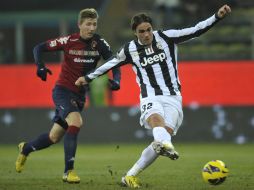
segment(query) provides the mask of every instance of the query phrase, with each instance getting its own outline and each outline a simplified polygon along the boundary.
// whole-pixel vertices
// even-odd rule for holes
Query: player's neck
[[[143,44],[138,38],[138,43],[143,46],[151,47],[153,45],[151,44]]]

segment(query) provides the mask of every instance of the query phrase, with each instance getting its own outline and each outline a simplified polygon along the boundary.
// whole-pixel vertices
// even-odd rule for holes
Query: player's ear
[[[134,35],[137,37],[137,33],[136,30],[133,30]]]
[[[80,22],[77,22],[77,25],[80,30],[81,26]]]

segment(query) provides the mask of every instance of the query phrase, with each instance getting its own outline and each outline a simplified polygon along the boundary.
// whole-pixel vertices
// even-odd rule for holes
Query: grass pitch
[[[17,155],[17,147],[13,145],[0,145],[0,190],[82,190],[98,190],[129,189],[119,185],[120,179],[124,174],[134,163],[138,159],[141,152],[146,146],[145,144],[119,144],[97,145],[79,145],[76,157],[76,162],[75,167],[78,174],[81,178],[81,184],[67,184],[62,182],[62,176],[64,163],[63,160],[63,147],[60,143],[45,150],[33,153],[29,156],[23,173],[15,173],[14,163]],[[149,189],[168,190],[216,190],[254,190],[254,144],[243,145],[227,144],[176,144],[175,145],[180,154],[179,160],[175,161],[160,156],[153,165],[139,175],[141,181],[143,185],[142,189],[151,190]],[[225,182],[218,186],[212,186],[203,182],[201,175],[201,170],[204,164],[212,159],[219,159],[224,161],[229,169],[229,176]]]

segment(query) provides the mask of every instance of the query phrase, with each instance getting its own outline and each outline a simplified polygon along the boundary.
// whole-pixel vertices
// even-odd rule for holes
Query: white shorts
[[[140,121],[140,125],[143,126],[148,129],[152,129],[151,128],[146,121],[148,117],[155,113],[160,115],[164,118],[166,126],[172,128],[174,132],[173,131],[173,135],[176,135],[178,129],[182,123],[183,119],[182,102],[182,97],[180,96],[159,96],[149,97],[141,99],[140,106],[141,114]]]

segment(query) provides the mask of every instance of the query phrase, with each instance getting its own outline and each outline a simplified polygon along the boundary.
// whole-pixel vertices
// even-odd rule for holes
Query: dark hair
[[[133,31],[135,31],[138,25],[144,22],[150,23],[152,26],[152,21],[151,17],[150,17],[145,13],[141,13],[134,15],[131,20],[131,27]]]
[[[82,23],[84,19],[89,18],[93,18],[91,19],[97,18],[99,17],[97,11],[93,8],[89,8],[81,10],[78,16],[78,23],[82,24],[80,23]]]

